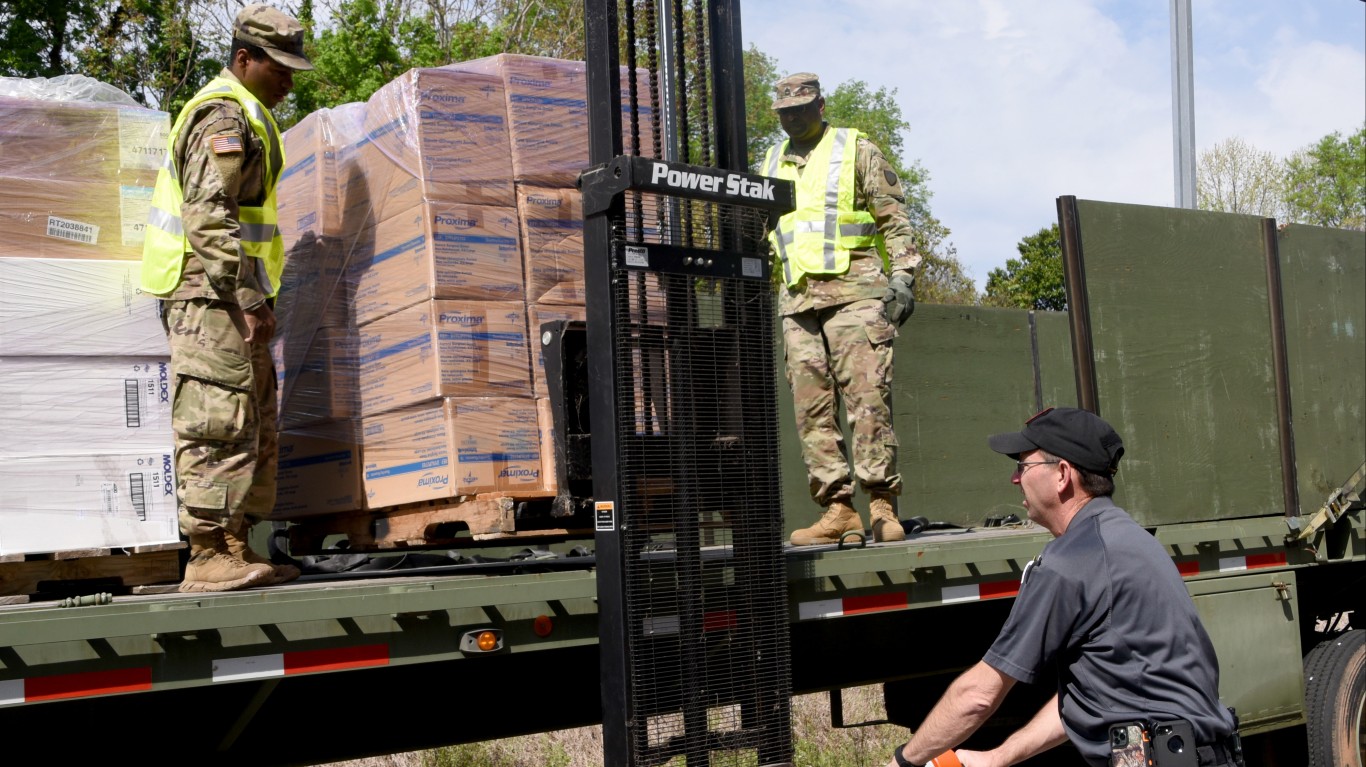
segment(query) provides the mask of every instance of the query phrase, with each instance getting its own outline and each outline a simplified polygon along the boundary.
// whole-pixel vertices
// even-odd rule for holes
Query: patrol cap
[[[1106,421],[1091,412],[1074,408],[1047,408],[1028,420],[1023,431],[993,435],[987,440],[991,449],[1016,459],[1023,453],[1036,449],[1040,449],[1091,472],[1107,476],[1114,475],[1124,450],[1121,438]]]
[[[304,29],[298,21],[273,7],[259,3],[246,5],[236,17],[234,24],[234,36],[243,41],[261,47],[272,60],[286,67],[296,70],[313,70],[313,66],[304,55],[303,45]]]
[[[779,80],[776,86],[776,96],[771,108],[777,110],[800,106],[810,103],[820,97],[820,83],[817,75],[812,73],[797,73]]]

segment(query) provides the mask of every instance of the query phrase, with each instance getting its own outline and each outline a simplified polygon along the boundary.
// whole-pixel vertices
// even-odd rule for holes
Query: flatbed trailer
[[[44,602],[0,607],[0,724],[36,743],[56,744],[76,733],[83,743],[115,744],[135,739],[146,764],[192,754],[201,763],[309,764],[596,724],[600,719],[595,572],[590,558],[559,558],[519,566],[524,572],[461,574],[459,566],[425,573],[323,579],[313,575],[291,584],[237,593],[119,596],[109,604],[63,607]],[[948,679],[980,657],[1012,603],[1022,569],[1045,545],[1048,534],[1025,526],[921,532],[901,543],[786,549],[794,693],[808,693],[884,682],[903,693],[889,696],[889,714],[901,713],[907,700],[932,702]],[[1360,513],[1349,518],[1352,549],[1327,566],[1304,549],[1284,546],[1284,521],[1275,518],[1165,526],[1155,531],[1182,572],[1222,655],[1224,699],[1237,705],[1247,735],[1304,723],[1300,613],[1326,609],[1315,602],[1340,582],[1360,582],[1366,563],[1366,533]],[[877,664],[828,662],[846,649],[858,656],[886,652],[905,660],[903,673],[891,677]],[[497,632],[500,648],[483,653],[474,642],[481,631]],[[1225,648],[1245,646],[1236,657]]]

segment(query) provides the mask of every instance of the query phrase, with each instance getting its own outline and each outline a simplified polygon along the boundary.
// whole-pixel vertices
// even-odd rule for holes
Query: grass
[[[601,726],[594,726],[457,746],[335,763],[332,767],[600,767],[604,764]],[[881,767],[886,764],[894,747],[907,739],[907,729],[898,726],[884,725],[836,729],[830,726],[829,695],[822,693],[793,697],[794,763],[800,767]],[[843,694],[845,722],[863,722],[884,718],[880,684],[846,690]],[[665,767],[682,767],[680,758],[671,763]]]

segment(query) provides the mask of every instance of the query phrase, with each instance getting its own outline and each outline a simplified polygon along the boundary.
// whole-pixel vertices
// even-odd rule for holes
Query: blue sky
[[[1017,241],[1056,221],[1055,197],[1068,194],[1090,199],[1154,205],[1173,205],[1170,0],[808,0],[741,0],[743,39],[777,60],[780,72],[815,71],[827,89],[854,78],[895,91],[909,130],[903,137],[905,159],[916,159],[931,173],[932,210],[953,232],[950,239],[980,290],[990,271],[1016,255]],[[1366,122],[1366,3],[1361,0],[1192,0],[1196,146],[1201,151],[1234,136],[1282,158],[1334,131],[1353,133]]]

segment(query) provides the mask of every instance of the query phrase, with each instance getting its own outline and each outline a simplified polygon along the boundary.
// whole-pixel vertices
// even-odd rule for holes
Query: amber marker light
[[[503,631],[497,629],[487,628],[489,629],[479,629],[466,632],[462,635],[459,645],[461,651],[468,654],[490,653],[504,649]]]
[[[538,615],[533,621],[533,632],[539,637],[544,638],[549,636],[552,632],[554,628],[552,619],[547,615]]]

